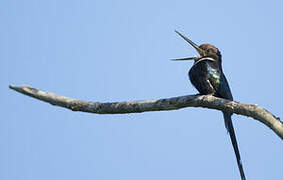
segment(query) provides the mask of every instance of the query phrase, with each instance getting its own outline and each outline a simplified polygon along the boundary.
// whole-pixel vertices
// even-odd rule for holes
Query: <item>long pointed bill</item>
[[[185,58],[181,58],[171,59],[173,61],[179,61],[192,60],[196,60],[196,57],[189,57]]]
[[[176,30],[174,31],[179,35],[186,41],[196,49],[201,56],[203,54],[203,50],[198,47],[198,45],[197,45],[189,39]]]

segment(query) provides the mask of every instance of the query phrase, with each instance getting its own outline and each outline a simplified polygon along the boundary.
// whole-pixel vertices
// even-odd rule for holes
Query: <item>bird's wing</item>
[[[210,94],[215,94],[215,89],[212,85],[209,80],[208,74],[209,74],[207,66],[207,62],[210,62],[208,61],[204,61],[203,59],[203,61],[195,63],[189,72],[189,77],[191,82],[199,92],[201,94],[205,94],[203,95]]]
[[[233,100],[232,94],[227,80],[224,74],[219,71],[221,70],[216,70],[214,69],[209,71],[212,71],[210,72],[209,81],[211,85],[212,85],[216,92],[216,96],[226,99]]]

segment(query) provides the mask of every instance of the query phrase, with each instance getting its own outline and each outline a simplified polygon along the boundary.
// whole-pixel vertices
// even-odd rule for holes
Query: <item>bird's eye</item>
[[[208,54],[209,53],[213,52],[213,50],[211,49],[207,49]]]

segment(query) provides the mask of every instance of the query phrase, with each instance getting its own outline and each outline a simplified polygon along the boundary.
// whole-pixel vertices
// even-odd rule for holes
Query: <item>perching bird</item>
[[[198,46],[186,37],[177,31],[174,31],[179,35],[197,50],[201,57],[191,57],[187,58],[171,59],[176,61],[179,60],[194,60],[194,64],[189,72],[189,77],[191,82],[201,95],[207,95],[209,94],[218,97],[230,100],[234,100],[233,99],[230,88],[227,80],[223,72],[221,64],[222,60],[220,51],[214,46],[210,44],[203,44]],[[226,128],[229,133],[237,160],[237,162],[241,177],[242,180],[246,179],[244,173],[236,138],[231,118],[232,113],[226,112],[223,111],[223,114]]]

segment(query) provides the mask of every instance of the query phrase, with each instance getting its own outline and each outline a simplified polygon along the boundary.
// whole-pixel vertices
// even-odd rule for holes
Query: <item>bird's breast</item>
[[[191,76],[196,76],[194,77],[200,76],[205,77],[207,79],[212,79],[216,81],[220,81],[221,73],[221,72],[216,63],[216,62],[209,58],[198,61],[192,66],[192,67],[189,72],[190,77]]]

